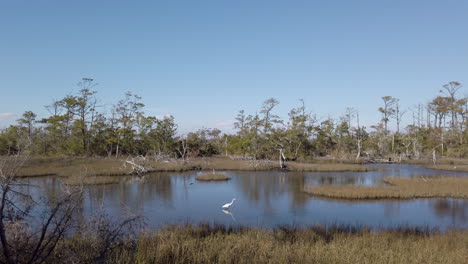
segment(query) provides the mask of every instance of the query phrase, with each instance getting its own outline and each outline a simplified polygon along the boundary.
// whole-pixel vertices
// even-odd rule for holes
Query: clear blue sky
[[[377,110],[381,103],[380,96],[389,95],[400,98],[404,108],[426,102],[437,94],[440,86],[450,81],[458,81],[466,85],[461,93],[466,93],[468,82],[468,1],[439,0],[337,1],[257,1],[253,0],[173,1],[48,1],[0,0],[0,128],[10,124],[26,110],[32,110],[42,117],[47,114],[43,106],[72,92],[77,91],[76,84],[82,77],[94,78],[98,84],[98,96],[107,109],[128,90],[141,95],[146,106],[146,113],[153,115],[173,114],[183,131],[203,127],[228,128],[238,110],[243,109],[253,114],[266,98],[275,97],[281,102],[276,112],[286,119],[288,110],[298,104],[299,97],[305,99],[307,107],[321,117],[341,115],[346,107],[358,108],[364,123],[370,124],[379,121]]]

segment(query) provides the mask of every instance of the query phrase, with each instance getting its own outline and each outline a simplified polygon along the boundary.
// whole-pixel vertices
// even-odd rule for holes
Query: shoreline
[[[372,169],[366,167],[362,164],[340,163],[317,163],[295,162],[289,161],[285,163],[287,169],[280,169],[278,164],[272,161],[266,160],[233,160],[226,158],[212,157],[214,158],[197,158],[184,161],[180,160],[162,161],[142,161],[137,163],[145,170],[138,173],[122,159],[108,158],[41,158],[33,157],[19,170],[18,177],[34,177],[51,176],[64,177],[87,176],[124,176],[162,172],[213,171],[274,171],[297,172],[363,172],[372,171]]]
[[[269,160],[235,160],[224,157],[196,158],[190,159],[185,161],[181,160],[151,161],[151,160],[138,162],[144,167],[144,171],[137,172],[132,169],[125,159],[107,158],[69,157],[32,157],[18,173],[17,177],[41,177],[50,176],[63,177],[86,176],[124,176],[164,172],[177,172],[200,171],[204,172],[219,171],[273,171],[296,172],[366,172],[376,170],[365,166],[376,164],[405,164],[417,166],[423,168],[445,171],[449,171],[468,172],[468,161],[459,159],[456,163],[451,160],[445,161],[443,160],[435,166],[426,160],[419,160],[403,161],[400,163],[367,163],[362,161],[356,162],[352,160],[319,159],[309,162],[285,161],[286,169],[280,169],[277,162]]]

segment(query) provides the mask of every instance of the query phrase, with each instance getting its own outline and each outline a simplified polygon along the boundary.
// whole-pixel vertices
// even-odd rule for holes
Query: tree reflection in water
[[[363,202],[323,199],[311,196],[303,192],[304,186],[329,184],[364,185],[380,184],[383,177],[391,176],[412,177],[415,172],[420,172],[417,167],[403,166],[391,166],[389,171],[382,170],[369,172],[346,173],[328,172],[323,173],[313,172],[291,172],[271,171],[241,172],[233,171],[221,172],[228,174],[232,179],[226,182],[199,183],[195,181],[196,172],[174,173],[158,173],[145,175],[144,180],[134,177],[121,177],[120,183],[105,185],[85,186],[85,194],[82,200],[82,210],[78,218],[84,219],[98,209],[103,207],[108,215],[118,217],[130,208],[133,213],[140,213],[147,218],[151,227],[183,221],[210,221],[232,225],[234,218],[237,224],[273,226],[280,224],[291,224],[306,225],[312,223],[326,224],[331,222],[347,224],[359,223],[374,226],[409,224],[415,226],[447,228],[451,226],[458,227],[467,227],[468,219],[468,200],[445,199],[391,200],[368,201]],[[24,190],[35,197],[38,191],[45,192],[42,196],[52,199],[57,195],[61,182],[59,178],[43,177],[26,180],[39,187]],[[239,197],[239,205],[235,210],[235,216],[230,212],[230,217],[224,212],[219,212],[219,206],[226,198]],[[439,170],[432,173],[441,173]]]
[[[439,199],[431,201],[431,205],[436,215],[441,218],[450,217],[452,221],[452,226],[460,223],[465,223],[468,219],[468,214],[467,210],[468,206],[468,201],[464,200],[452,199]]]

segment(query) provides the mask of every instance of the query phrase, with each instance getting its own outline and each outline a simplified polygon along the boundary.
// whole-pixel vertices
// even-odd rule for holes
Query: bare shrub
[[[0,161],[0,241],[1,245],[0,254],[0,261],[3,263],[41,263],[47,260],[51,255],[57,244],[66,234],[72,227],[72,217],[79,204],[80,198],[82,193],[81,189],[64,187],[52,197],[33,197],[31,190],[39,188],[21,180],[17,176],[18,172],[28,159],[28,155],[26,151],[22,151],[13,156],[4,157]]]
[[[105,263],[109,255],[114,255],[121,250],[130,250],[134,248],[137,234],[142,228],[143,222],[141,217],[137,215],[127,214],[124,218],[117,221],[106,214],[104,210],[100,209],[95,214],[90,217],[89,221],[83,222],[77,229],[74,235],[63,241],[58,248],[56,258],[71,263]]]

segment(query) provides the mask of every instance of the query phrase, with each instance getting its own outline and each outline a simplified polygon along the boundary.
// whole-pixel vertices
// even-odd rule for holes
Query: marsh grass
[[[116,184],[120,182],[120,177],[112,176],[85,176],[83,177],[68,177],[63,180],[63,183],[67,185],[99,185],[112,184]]]
[[[425,168],[432,169],[440,170],[455,171],[468,172],[468,159],[452,158],[442,158],[437,160],[436,164],[435,165],[431,159],[409,160],[405,161],[405,163],[418,165]]]
[[[196,180],[201,181],[223,181],[230,180],[230,176],[229,178],[227,175],[216,173],[206,173],[204,174],[198,175],[196,176]]]
[[[124,166],[124,160],[112,158],[81,158],[59,157],[51,158],[38,157],[31,158],[19,172],[18,177],[52,176],[67,177],[86,175],[101,176],[122,176],[132,174],[132,169]],[[277,163],[271,161],[259,160],[255,161],[249,160],[234,160],[222,157],[213,157],[209,158],[196,158],[184,161],[182,160],[160,161],[145,161],[148,172],[178,172],[199,170],[204,171],[260,171],[277,170],[279,167]],[[367,171],[367,168],[358,164],[334,163],[313,163],[285,162],[289,171],[302,171],[325,172],[334,171],[338,172],[347,171]]]
[[[468,165],[468,159],[464,158],[450,158],[444,157],[442,158],[438,158],[436,162],[437,164],[448,165]],[[412,164],[427,164],[432,165],[433,163],[432,159],[430,158],[423,158],[421,159],[405,160],[405,163]]]
[[[312,195],[330,198],[345,199],[402,199],[425,198],[447,197],[468,199],[468,178],[464,177],[419,177],[417,178],[384,178],[384,185],[374,186],[354,186],[346,185],[334,186],[330,185],[318,186],[305,186],[304,191]]]
[[[127,175],[131,171],[122,167],[122,161],[115,159],[94,159],[90,158],[86,159],[78,158],[31,158],[19,172],[18,176],[27,177],[31,177],[49,175],[64,177],[88,175],[105,176],[112,176]]]
[[[211,226],[206,224],[196,225],[171,225],[156,231],[143,232],[138,237],[122,241],[116,241],[114,250],[101,259],[101,263],[466,263],[468,252],[466,248],[468,241],[468,232],[464,230],[456,230],[443,233],[431,230],[405,228],[374,232],[369,230],[350,227],[329,227],[317,226],[306,228],[282,227],[271,230],[237,227]],[[56,256],[61,256],[61,262],[71,258],[80,264],[80,256],[91,260],[100,240],[90,240],[84,235],[78,234],[73,237],[60,243],[56,250]]]
[[[358,164],[336,163],[307,163],[287,162],[286,165],[289,171],[308,172],[365,172],[370,170],[370,169]]]
[[[424,167],[426,168],[439,170],[458,171],[464,172],[468,172],[468,164],[437,164],[435,165],[425,165]]]

